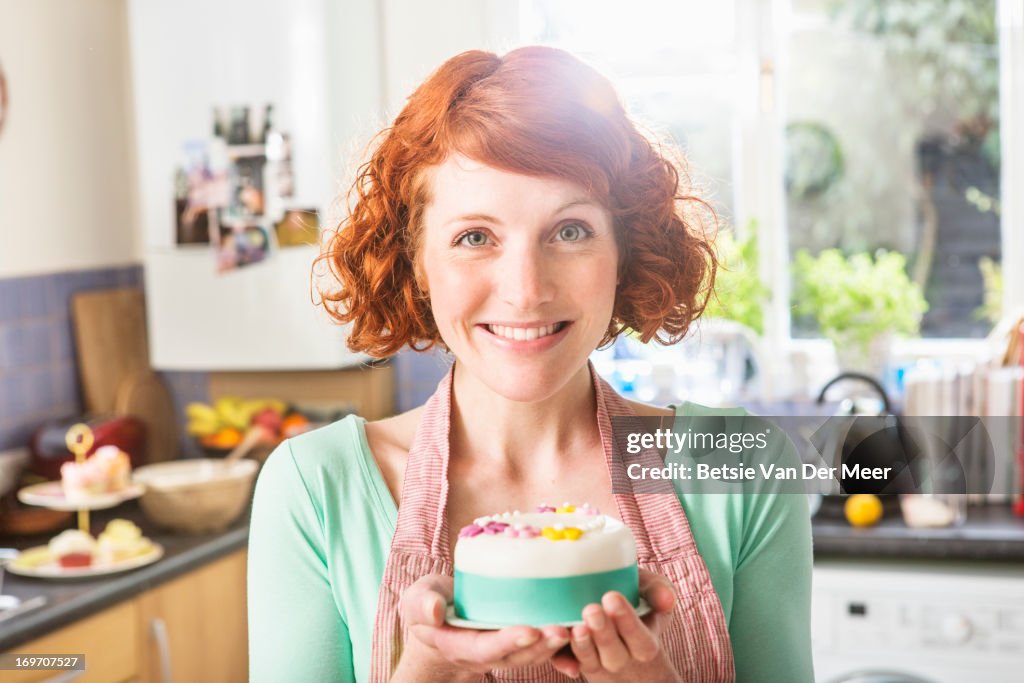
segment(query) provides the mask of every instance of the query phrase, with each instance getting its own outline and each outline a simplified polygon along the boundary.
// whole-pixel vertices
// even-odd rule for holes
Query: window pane
[[[543,44],[566,49],[594,65],[614,82],[629,112],[659,137],[677,143],[686,155],[692,180],[708,193],[714,207],[726,221],[733,215],[733,128],[735,116],[735,19],[733,1],[707,3],[700,0],[641,0],[625,3],[620,0],[523,0],[521,40],[522,44]],[[623,26],[642,26],[645,30],[623,30]]]
[[[986,335],[992,323],[984,317],[986,260],[1000,263],[998,78],[999,74],[995,0],[793,0],[785,48],[784,73],[787,209],[790,253],[806,248],[812,255],[834,246],[847,254],[884,248],[905,254],[910,278],[922,285],[929,308],[921,324],[923,337],[977,337]],[[794,336],[814,334],[813,321],[794,317]]]

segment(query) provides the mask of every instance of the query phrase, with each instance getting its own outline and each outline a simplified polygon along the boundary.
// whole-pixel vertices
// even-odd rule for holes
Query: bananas
[[[226,428],[236,429],[243,432],[249,428],[253,417],[258,413],[269,408],[281,416],[285,413],[287,406],[284,402],[276,399],[245,399],[235,396],[226,396],[216,400],[212,406],[204,403],[196,402],[189,403],[185,408],[187,420],[186,430],[189,435],[201,437],[212,435]]]

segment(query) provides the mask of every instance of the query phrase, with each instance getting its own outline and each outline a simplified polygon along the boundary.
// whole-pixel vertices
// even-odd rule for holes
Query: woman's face
[[[429,294],[434,317],[444,343],[470,373],[500,395],[515,401],[539,401],[555,393],[582,367],[607,330],[615,300],[618,252],[610,213],[574,181],[528,176],[502,171],[455,154],[432,171],[426,181],[431,199],[423,214],[423,230],[418,257],[420,277]]]

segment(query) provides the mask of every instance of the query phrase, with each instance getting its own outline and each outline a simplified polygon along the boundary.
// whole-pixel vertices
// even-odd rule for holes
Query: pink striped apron
[[[408,630],[401,622],[399,611],[402,592],[420,577],[432,573],[453,576],[449,547],[449,527],[447,510],[452,368],[427,403],[410,450],[405,473],[396,529],[381,584],[372,645],[370,680],[375,683],[388,681],[398,662]],[[679,600],[661,636],[662,646],[684,681],[734,681],[734,671],[731,644],[722,608],[677,496],[665,493],[640,493],[634,489],[629,493],[614,493],[619,514],[636,539],[639,566],[666,577],[674,586]],[[610,415],[635,415],[631,407],[589,366],[597,398],[597,418],[607,466],[617,492],[629,478],[615,475],[622,462],[614,457]],[[564,683],[572,682],[547,663],[540,666],[496,670],[481,678],[488,681],[530,681]],[[662,464],[656,451],[645,456],[657,460],[641,462],[646,466]]]

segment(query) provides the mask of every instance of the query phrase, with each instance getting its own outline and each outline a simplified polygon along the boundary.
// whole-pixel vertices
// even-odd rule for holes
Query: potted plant
[[[758,272],[759,255],[756,234],[756,224],[752,221],[748,229],[748,238],[736,239],[731,232],[721,232],[715,240],[720,266],[716,278],[714,294],[709,300],[704,312],[705,316],[739,322],[759,335],[764,334],[764,308],[770,298],[770,290],[761,279]]]
[[[905,258],[901,253],[879,250],[874,257],[863,252],[845,256],[839,249],[826,249],[814,258],[804,249],[797,253],[794,268],[794,306],[797,313],[814,317],[822,334],[834,343],[841,370],[865,371],[877,377],[887,361],[893,335],[917,335],[922,316],[928,307],[920,287],[908,278]]]

